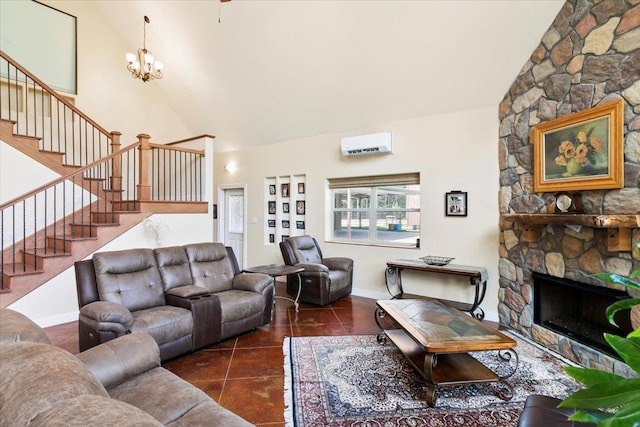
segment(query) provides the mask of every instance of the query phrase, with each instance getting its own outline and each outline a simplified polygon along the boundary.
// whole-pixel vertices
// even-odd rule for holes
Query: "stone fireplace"
[[[570,306],[567,301],[558,304],[558,279],[575,285],[572,292],[588,289],[592,295],[585,296],[586,306],[575,314],[578,319],[593,314],[589,327],[609,327],[596,314],[604,309],[610,300],[625,294],[623,289],[614,289],[592,275],[604,271],[626,276],[640,267],[640,258],[634,249],[640,238],[640,0],[567,0],[500,104],[499,151],[500,179],[499,203],[501,216],[498,310],[501,322],[583,366],[601,369],[629,376],[633,371],[594,342],[576,337],[583,324],[575,319],[551,321],[557,323],[568,322],[570,327],[554,325],[555,329],[549,327],[549,319]],[[554,193],[537,193],[533,191],[533,147],[528,132],[537,124],[622,98],[624,107],[624,186],[619,189],[585,189],[581,196],[585,216],[608,215],[625,215],[633,221],[619,236],[622,245],[611,245],[612,235],[621,230],[577,221],[539,221],[534,224],[511,220],[515,214],[546,216],[553,201]],[[553,283],[539,286],[535,281],[541,276]],[[620,336],[623,329],[612,331]]]

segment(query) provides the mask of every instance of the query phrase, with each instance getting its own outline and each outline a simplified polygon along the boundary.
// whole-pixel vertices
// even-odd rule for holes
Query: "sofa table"
[[[270,275],[274,280],[280,276],[286,276],[296,274],[298,279],[298,288],[296,297],[293,299],[286,296],[281,296],[275,295],[275,298],[285,299],[294,303],[295,311],[299,312],[299,305],[298,301],[301,293],[301,279],[299,273],[304,271],[304,268],[295,266],[270,264],[271,265],[264,265],[247,268],[242,271],[252,273],[260,273]],[[274,293],[276,288],[274,282]]]
[[[426,381],[426,400],[430,407],[435,406],[437,387],[475,383],[498,382],[498,397],[508,401],[513,395],[513,389],[506,379],[516,372],[518,365],[518,356],[514,349],[517,344],[515,340],[505,335],[488,325],[437,299],[412,299],[378,300],[375,320],[382,331],[378,336],[378,342],[382,344],[388,339],[393,342],[414,368]],[[476,359],[467,352],[497,351],[498,362],[507,364],[505,375],[499,375]],[[393,326],[385,328],[381,324],[380,320],[387,316],[391,317]]]
[[[419,298],[419,296],[403,296],[404,292],[402,286],[401,274],[402,270],[409,270],[433,273],[445,274],[469,277],[470,285],[475,286],[475,294],[473,303],[469,303],[454,301],[445,301],[458,309],[469,313],[479,320],[484,319],[484,312],[480,306],[485,296],[488,274],[486,268],[480,267],[452,264],[442,265],[430,265],[421,260],[400,259],[387,262],[387,266],[385,274],[386,284],[388,291],[393,298]]]

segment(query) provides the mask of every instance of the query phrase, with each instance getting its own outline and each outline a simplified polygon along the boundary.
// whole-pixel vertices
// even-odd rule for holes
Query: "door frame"
[[[217,241],[224,243],[225,232],[226,208],[226,191],[231,190],[241,190],[244,198],[243,209],[243,250],[242,259],[244,260],[244,264],[247,265],[247,224],[248,226],[247,217],[247,184],[229,184],[227,185],[222,185],[218,186],[217,194],[218,205],[217,214],[218,212],[217,227],[216,226],[217,234]]]

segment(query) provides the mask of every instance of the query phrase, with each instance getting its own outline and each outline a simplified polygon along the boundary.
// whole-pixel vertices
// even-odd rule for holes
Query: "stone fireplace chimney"
[[[533,188],[533,142],[529,138],[529,130],[537,124],[612,101],[623,99],[624,111],[624,187],[619,189],[582,191],[582,202],[585,214],[618,214],[637,215],[636,223],[627,237],[633,249],[640,239],[640,233],[637,223],[640,219],[640,0],[571,0],[566,2],[552,24],[508,91],[500,105],[499,153],[500,175],[499,205],[501,214],[548,214],[554,193],[534,193]],[[501,322],[583,366],[601,369],[626,375],[632,372],[626,365],[600,351],[533,323],[534,306],[533,273],[539,273],[590,285],[604,287],[608,286],[592,276],[602,271],[626,275],[640,267],[640,259],[634,250],[613,251],[607,244],[608,229],[572,224],[537,224],[538,239],[527,238],[523,224],[502,220],[501,222],[499,274],[499,313]]]

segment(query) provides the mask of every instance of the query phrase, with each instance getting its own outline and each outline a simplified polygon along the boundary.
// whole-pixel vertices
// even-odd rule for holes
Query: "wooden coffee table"
[[[512,386],[505,380],[516,371],[518,364],[518,356],[514,349],[517,344],[513,339],[465,313],[436,299],[424,298],[425,299],[387,300],[377,301],[376,320],[382,331],[378,338],[379,343],[384,343],[388,339],[393,342],[426,381],[426,399],[430,407],[435,406],[437,387],[484,382],[498,382],[497,396],[504,400],[510,400],[513,395]],[[505,375],[500,376],[467,353],[472,351],[497,351],[497,357],[505,363],[509,363],[509,372]],[[381,321],[387,316],[394,321],[393,326],[383,327]]]

